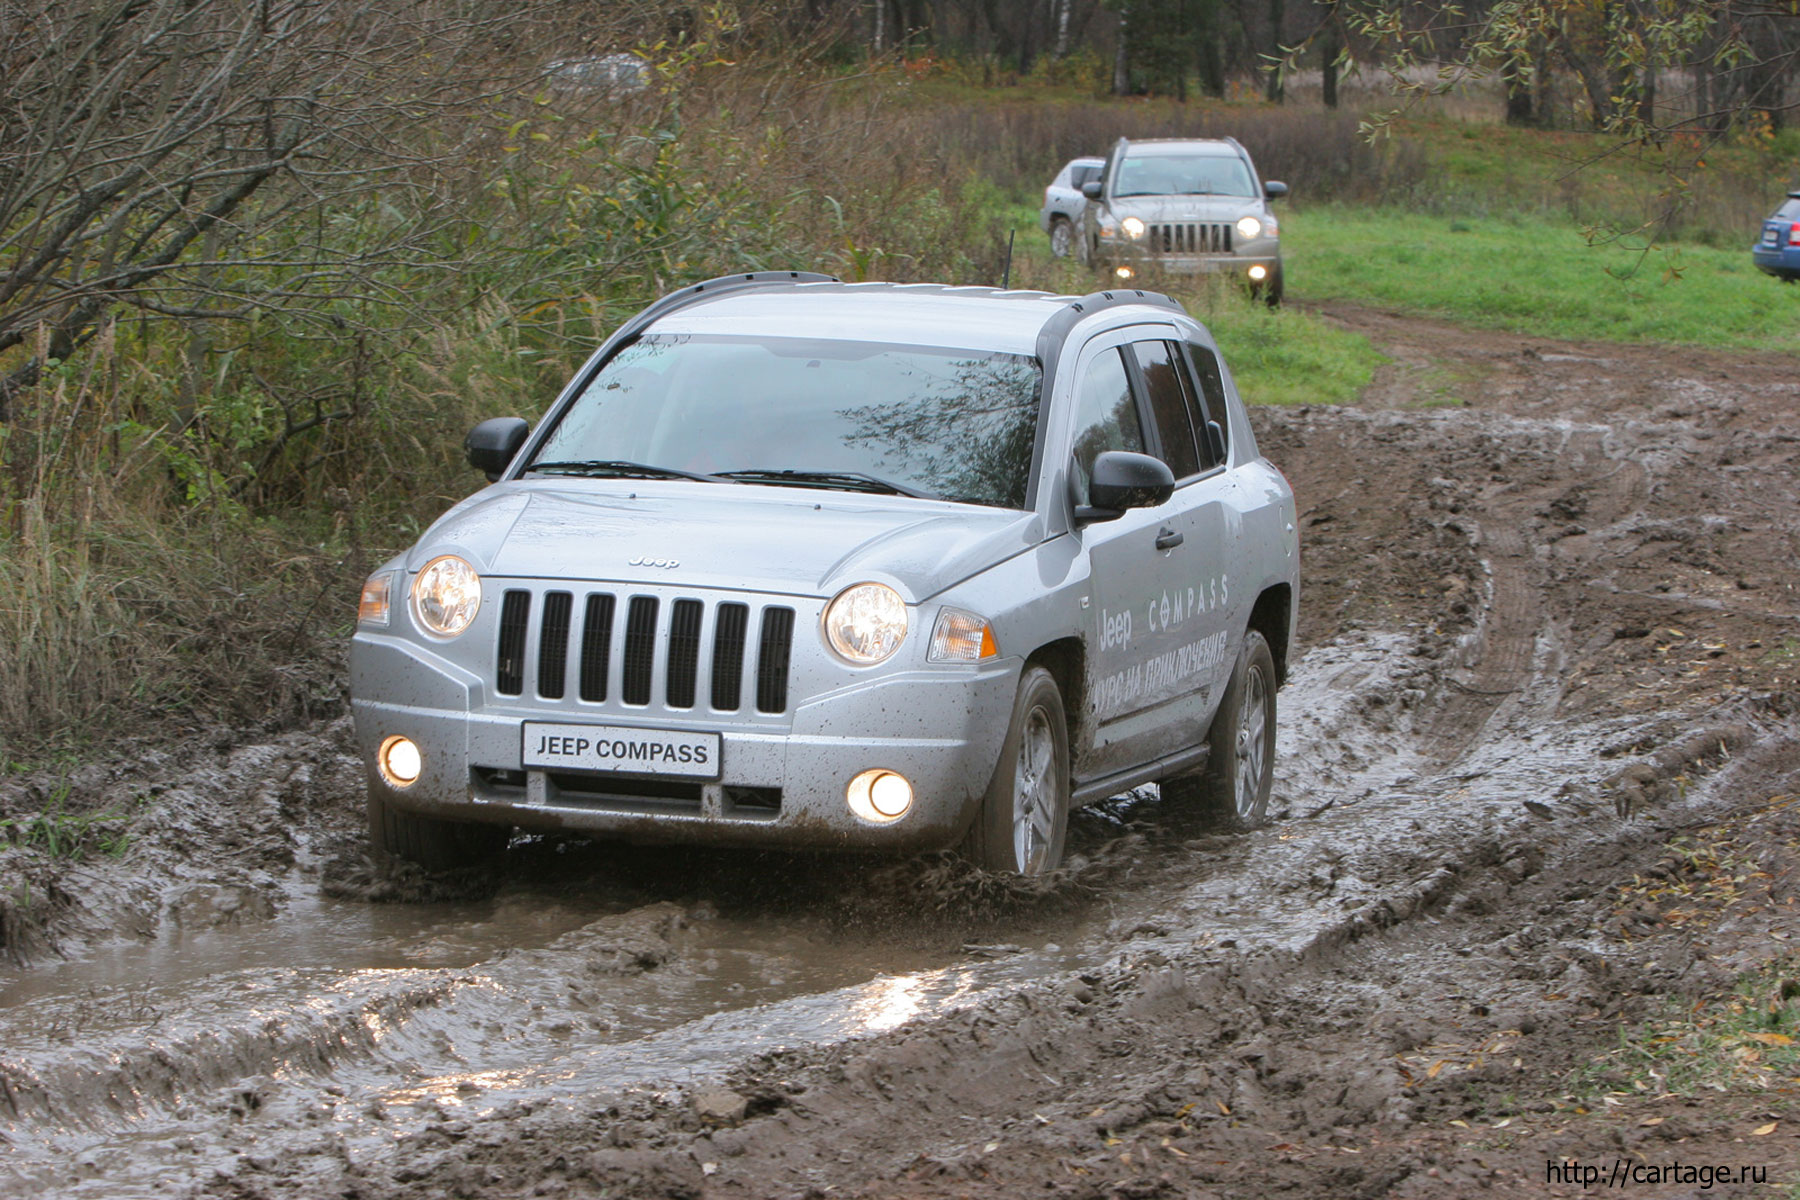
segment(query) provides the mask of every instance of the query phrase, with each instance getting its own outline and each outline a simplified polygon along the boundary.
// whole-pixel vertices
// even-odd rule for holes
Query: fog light
[[[387,783],[396,788],[405,788],[418,780],[422,770],[422,754],[416,743],[402,736],[390,736],[382,743],[377,756],[378,770]]]
[[[1116,268],[1114,273],[1116,277],[1122,280],[1127,280],[1133,278],[1135,273],[1131,267],[1121,265]]]
[[[862,772],[849,783],[846,795],[848,805],[853,813],[863,820],[883,824],[897,820],[908,812],[913,802],[913,788],[903,776],[888,770],[876,769]]]
[[[1268,272],[1266,267],[1260,264],[1251,266],[1248,270],[1248,277],[1252,282],[1261,283],[1267,278]]]

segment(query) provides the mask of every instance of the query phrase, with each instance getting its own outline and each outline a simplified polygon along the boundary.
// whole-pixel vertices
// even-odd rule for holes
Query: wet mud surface
[[[1283,693],[1274,821],[1247,835],[1213,830],[1145,788],[1080,815],[1068,870],[1044,887],[1011,886],[945,857],[905,862],[518,840],[495,868],[452,877],[378,873],[361,856],[360,773],[344,723],[248,743],[222,732],[104,766],[0,782],[0,944],[0,1195],[30,1197],[1547,1196],[1584,1194],[1549,1163],[1675,1169],[1618,1195],[1778,1195],[1800,1162],[1784,1021],[1797,1021],[1800,745],[1797,741],[1800,374],[1793,363],[1693,351],[1562,344],[1337,308],[1326,315],[1367,333],[1392,359],[1358,407],[1257,411],[1259,439],[1300,495],[1304,564],[1301,656]],[[1770,982],[1726,1057],[1736,1075],[1697,1081],[1619,1052],[1622,1030],[1711,1003],[1740,973],[1767,966]],[[1764,1168],[1764,1186],[1683,1182],[1681,1162]]]

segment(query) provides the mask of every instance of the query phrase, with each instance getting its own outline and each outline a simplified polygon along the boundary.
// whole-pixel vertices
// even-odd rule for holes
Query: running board
[[[1129,769],[1089,781],[1076,781],[1072,791],[1072,804],[1078,807],[1114,796],[1142,784],[1179,775],[1202,763],[1209,753],[1205,744],[1165,756],[1147,765]]]

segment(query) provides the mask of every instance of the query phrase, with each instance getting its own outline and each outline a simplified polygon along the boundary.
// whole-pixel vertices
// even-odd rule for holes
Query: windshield
[[[535,455],[530,470],[567,471],[591,463],[613,473],[713,476],[760,483],[919,495],[1023,509],[1037,421],[1039,368],[1033,359],[1015,355],[821,339],[651,334],[623,349],[593,378]]]
[[[1119,166],[1114,196],[1210,194],[1253,198],[1257,193],[1250,173],[1244,161],[1234,155],[1128,155]]]

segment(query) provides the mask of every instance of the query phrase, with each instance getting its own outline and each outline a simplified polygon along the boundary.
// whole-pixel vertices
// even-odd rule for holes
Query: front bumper
[[[974,666],[850,672],[847,683],[798,700],[779,718],[710,711],[704,700],[690,710],[492,696],[483,679],[405,637],[361,631],[351,644],[352,711],[370,786],[396,807],[441,818],[610,835],[633,840],[858,849],[911,853],[951,846],[963,835],[988,785],[1006,732],[1021,665],[1015,658]],[[523,766],[524,725],[532,721],[719,734],[720,776],[706,780],[527,770]],[[899,772],[913,784],[915,803],[901,820],[879,825],[859,818],[846,805],[845,790],[852,777],[873,767]],[[405,789],[390,786],[373,766],[381,743],[395,734],[410,738],[422,748],[422,775]]]
[[[1225,253],[1184,253],[1154,250],[1143,242],[1120,238],[1101,238],[1098,255],[1102,265],[1115,269],[1125,267],[1136,273],[1151,271],[1189,275],[1231,273],[1250,281],[1251,267],[1262,267],[1266,279],[1279,276],[1281,268],[1281,256],[1278,247],[1272,241],[1268,247]]]

